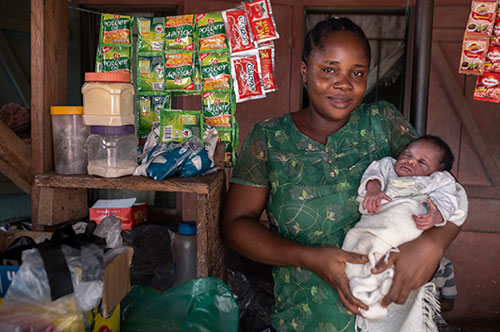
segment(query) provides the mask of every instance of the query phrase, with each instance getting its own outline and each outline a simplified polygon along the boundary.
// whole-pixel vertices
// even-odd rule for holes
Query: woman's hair
[[[422,141],[426,141],[431,143],[438,148],[441,152],[441,158],[440,163],[442,166],[442,170],[446,171],[450,171],[453,165],[454,160],[454,156],[448,144],[441,139],[440,137],[431,135],[426,135],[416,139],[409,144],[413,144],[415,142]]]
[[[364,44],[367,57],[368,57],[369,62],[371,57],[371,50],[369,42],[362,29],[348,18],[344,17],[341,18],[334,17],[324,20],[316,24],[314,28],[308,32],[305,38],[303,51],[302,54],[302,61],[306,63],[311,52],[315,47],[320,49],[324,47],[323,43],[326,37],[338,31],[349,31],[354,33],[360,37]]]

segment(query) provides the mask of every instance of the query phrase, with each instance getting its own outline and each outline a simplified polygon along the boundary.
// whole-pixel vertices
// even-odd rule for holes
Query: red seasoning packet
[[[231,57],[231,65],[234,81],[233,87],[236,95],[236,102],[238,103],[249,100],[257,99],[265,97],[265,93],[261,85],[261,72],[259,56],[257,51],[249,51],[249,52],[237,54]]]
[[[476,100],[486,101],[500,103],[500,74],[496,73],[488,73],[482,76],[479,76],[477,80],[473,98]]]
[[[253,0],[255,1],[243,2],[244,9],[253,39],[256,43],[277,39],[279,38],[272,12],[271,5],[269,0]]]
[[[486,55],[485,68],[485,73],[488,72],[493,72],[500,73],[500,46],[490,46],[488,50]]]
[[[262,85],[266,93],[268,93],[277,90],[274,78],[274,65],[275,67],[274,58],[274,47],[270,45],[270,46],[261,47],[258,49],[262,73]]]
[[[459,70],[459,73],[467,74],[482,75],[484,71],[484,64],[486,52],[488,48],[489,41],[488,39],[472,38],[468,38],[466,37],[463,42],[462,48],[462,52]]]
[[[224,21],[226,33],[229,42],[230,50],[232,54],[236,53],[250,50],[255,48],[245,13],[243,9],[231,9],[222,12],[222,16]]]

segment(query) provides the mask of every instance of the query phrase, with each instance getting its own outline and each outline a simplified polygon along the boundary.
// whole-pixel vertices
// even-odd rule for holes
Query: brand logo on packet
[[[467,46],[467,49],[464,50],[465,55],[471,58],[475,58],[479,57],[483,54],[483,50],[480,45],[476,44],[477,43],[472,43]]]
[[[244,16],[238,16],[237,21],[238,19],[238,28],[240,32],[240,35],[242,40],[242,44],[245,45],[249,45],[248,34],[246,27],[246,20]]]
[[[163,33],[164,30],[162,24],[157,24],[155,27],[155,32],[159,34]]]
[[[266,7],[265,0],[249,4],[247,5],[250,7],[252,16],[254,18],[257,20],[261,19],[265,19],[269,17]]]
[[[499,83],[499,82],[496,78],[492,77],[486,77],[481,80],[481,83],[488,87],[493,87],[498,85]]]
[[[249,88],[251,91],[255,91],[256,89],[254,78],[254,65],[251,63],[247,63],[246,66],[248,77],[248,84]]]
[[[182,136],[186,138],[188,138],[192,136],[192,131],[190,129],[186,128],[184,128],[181,133]]]
[[[499,61],[500,59],[500,50],[496,50],[489,52],[487,55],[488,58],[493,61]]]
[[[103,55],[104,54],[108,52],[114,48],[110,46],[103,46],[102,51]]]

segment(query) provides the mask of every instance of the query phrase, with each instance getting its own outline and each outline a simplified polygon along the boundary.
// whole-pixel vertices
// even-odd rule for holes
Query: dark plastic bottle
[[[188,281],[197,277],[197,263],[196,259],[197,251],[196,228],[196,222],[180,222],[178,226],[178,232],[174,235],[173,244],[174,268],[174,284],[176,285]]]

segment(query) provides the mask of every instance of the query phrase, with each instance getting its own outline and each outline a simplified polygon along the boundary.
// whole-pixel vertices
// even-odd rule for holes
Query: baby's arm
[[[367,168],[363,174],[360,185],[358,189],[358,195],[357,200],[361,205],[363,209],[367,210],[369,214],[375,214],[380,208],[382,199],[392,200],[388,196],[383,193],[389,173],[393,170],[394,159],[387,157],[376,161],[373,161]]]
[[[382,199],[386,199],[388,202],[393,200],[383,192],[379,180],[373,179],[366,182],[366,192],[365,197],[362,204],[363,208],[367,210],[369,214],[374,214],[378,212],[381,206]]]
[[[434,226],[440,227],[445,225],[448,220],[459,226],[463,225],[467,213],[468,203],[467,197],[463,189],[448,172],[439,172],[431,175],[434,179],[428,198],[429,211],[425,214],[418,215],[413,217],[418,228],[424,230],[428,229]]]

